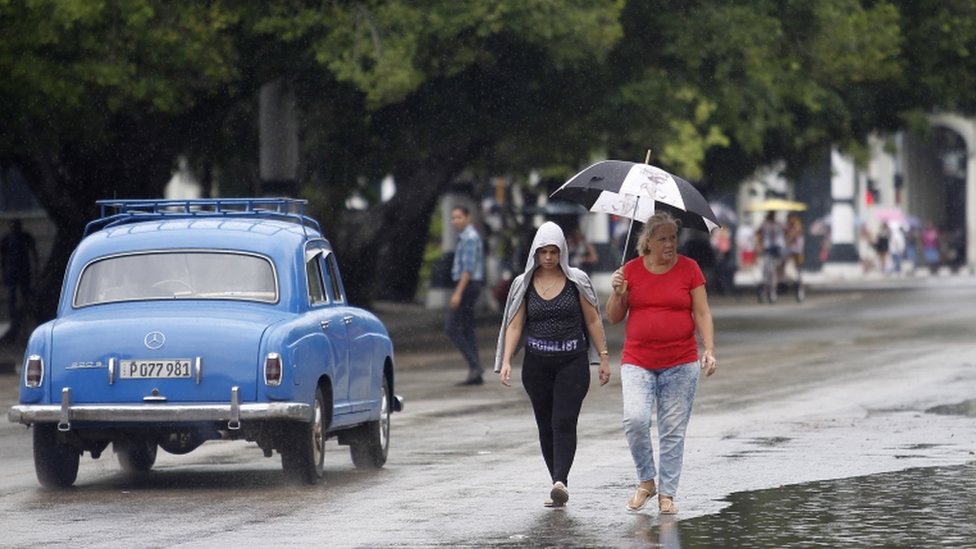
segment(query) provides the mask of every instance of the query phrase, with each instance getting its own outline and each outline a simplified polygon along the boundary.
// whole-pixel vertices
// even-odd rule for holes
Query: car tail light
[[[282,380],[282,362],[279,353],[269,353],[266,358],[264,367],[265,383],[270,386],[277,386],[281,384]]]
[[[44,370],[43,360],[37,355],[30,355],[27,360],[25,370],[25,385],[29,388],[36,388],[40,386],[43,380]]]

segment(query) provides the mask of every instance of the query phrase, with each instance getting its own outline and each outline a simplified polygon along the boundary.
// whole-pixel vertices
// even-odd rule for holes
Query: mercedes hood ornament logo
[[[147,348],[151,350],[156,350],[160,348],[164,345],[165,341],[165,337],[163,333],[158,331],[153,331],[148,333],[147,333],[144,339],[144,343]]]

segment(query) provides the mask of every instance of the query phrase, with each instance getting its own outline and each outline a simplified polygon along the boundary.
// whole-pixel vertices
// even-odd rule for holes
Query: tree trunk
[[[412,301],[416,296],[421,268],[428,239],[431,218],[440,197],[469,164],[478,152],[488,146],[479,140],[462,144],[444,143],[436,153],[404,163],[393,170],[398,192],[389,202],[378,206],[365,215],[348,219],[345,224],[346,231],[340,239],[343,279],[351,301],[366,307],[376,298],[398,301]]]
[[[385,234],[397,236],[381,241],[380,254],[384,259],[377,272],[377,298],[405,302],[415,299],[419,283],[419,277],[429,236],[430,221],[440,196],[449,185],[455,174],[432,174],[420,172],[397,180],[398,191],[386,216],[388,229],[383,230]]]
[[[343,279],[351,303],[367,306],[376,298],[398,301],[410,301],[415,297],[428,234],[430,219],[440,194],[450,180],[422,177],[411,179],[409,183],[398,181],[397,195],[387,203],[363,213],[350,215],[346,219],[344,236],[338,245]]]

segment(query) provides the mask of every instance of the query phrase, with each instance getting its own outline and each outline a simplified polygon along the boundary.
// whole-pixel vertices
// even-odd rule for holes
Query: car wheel
[[[151,470],[155,462],[157,454],[157,446],[155,442],[139,439],[124,439],[113,442],[113,447],[122,469],[128,473],[145,473]]]
[[[387,461],[390,437],[390,422],[391,410],[390,393],[387,379],[384,375],[382,389],[380,416],[378,420],[369,422],[358,428],[358,432],[350,440],[350,451],[353,463],[358,469],[374,469],[382,467]]]
[[[71,486],[77,478],[81,451],[76,448],[60,442],[56,424],[33,424],[33,451],[36,475],[42,486],[49,488],[65,488]]]
[[[294,424],[289,426],[280,448],[283,469],[287,477],[295,481],[306,484],[317,484],[324,475],[324,455],[326,435],[325,415],[326,405],[326,400],[320,387],[316,392],[314,404],[313,418],[312,422]]]

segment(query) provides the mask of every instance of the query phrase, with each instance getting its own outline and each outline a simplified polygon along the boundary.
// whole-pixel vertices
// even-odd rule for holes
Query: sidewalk
[[[419,367],[436,367],[453,368],[461,378],[466,370],[460,355],[442,329],[447,311],[440,309],[428,309],[423,304],[378,302],[371,309],[385,323],[394,341],[397,370]],[[964,271],[957,274],[887,277],[878,274],[848,279],[824,276],[820,273],[804,273],[808,301],[824,294],[863,291],[887,291],[899,289],[915,289],[939,285],[976,285],[976,276]],[[487,372],[492,369],[496,344],[502,313],[483,309],[477,315],[477,331],[483,364]],[[737,286],[735,294],[723,295],[709,294],[709,304],[715,310],[729,307],[758,306],[753,286]],[[608,340],[612,348],[619,349],[623,341],[623,324],[612,326],[605,323]],[[608,295],[602,292],[599,297],[602,309]],[[600,282],[595,279],[594,284],[600,289]],[[784,298],[784,305],[793,300]]]
[[[426,368],[444,369],[456,374],[459,379],[465,375],[466,368],[459,353],[444,332],[443,327],[447,312],[442,309],[430,309],[420,303],[376,302],[371,309],[384,323],[393,338],[397,369]],[[824,276],[820,273],[803,273],[809,299],[824,293],[905,289],[939,285],[976,285],[976,277],[965,270],[957,274],[944,273],[932,275],[926,273],[915,276],[886,277],[876,273],[848,279]],[[496,343],[502,314],[482,307],[477,314],[477,334],[481,351],[481,357],[486,373],[492,370]],[[753,287],[739,284],[736,295],[709,295],[709,303],[714,310],[732,306],[751,305],[756,303]],[[0,348],[0,374],[12,374],[23,357],[23,349]],[[606,326],[608,339],[617,349],[622,343],[622,326]],[[0,333],[6,331],[7,323],[0,320]],[[601,309],[608,295],[600,294]],[[599,288],[601,283],[595,277],[594,284]]]

